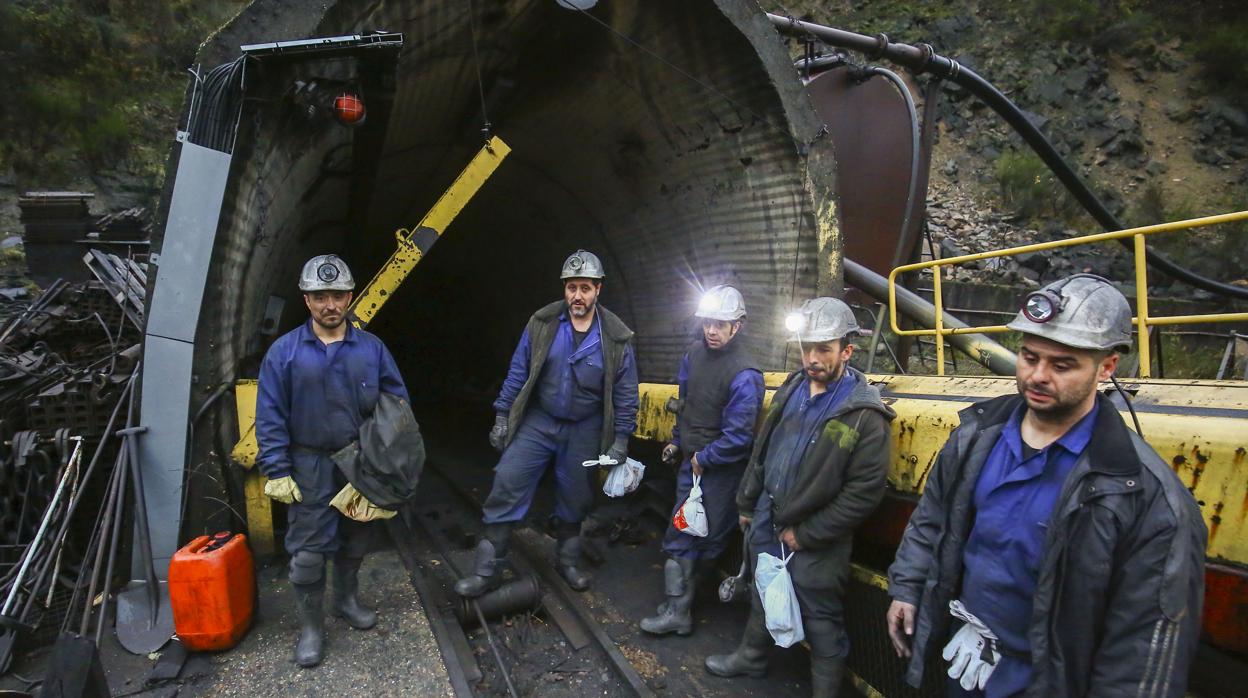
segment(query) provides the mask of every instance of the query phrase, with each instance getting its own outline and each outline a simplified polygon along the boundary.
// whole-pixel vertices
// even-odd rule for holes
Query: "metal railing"
[[[1152,326],[1248,321],[1248,312],[1241,312],[1153,317],[1149,315],[1145,237],[1149,235],[1248,220],[1248,211],[1231,213],[1141,227],[1080,237],[909,264],[893,269],[888,278],[889,314],[892,331],[899,336],[935,336],[937,375],[944,375],[944,337],[948,335],[975,333],[992,333],[1009,331],[1005,325],[949,328],[944,327],[943,318],[941,271],[943,267],[986,259],[1043,251],[1132,237],[1134,242],[1133,252],[1135,275],[1136,315],[1133,319],[1139,338],[1139,374],[1141,378],[1150,378],[1151,362],[1148,328]],[[932,269],[933,303],[935,307],[934,328],[903,330],[897,325],[896,280],[899,275],[927,269]]]

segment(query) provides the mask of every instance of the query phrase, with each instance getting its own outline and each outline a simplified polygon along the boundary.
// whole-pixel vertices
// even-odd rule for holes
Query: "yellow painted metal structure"
[[[401,229],[396,232],[397,249],[355,299],[349,311],[352,324],[359,329],[366,326],[407,277],[431,246],[485,183],[510,152],[510,146],[494,135],[473,158],[453,183],[426,214],[414,230]]]
[[[1248,383],[1231,381],[1180,380],[1125,380],[1122,387],[1131,393],[1147,442],[1167,460],[1199,501],[1209,530],[1208,557],[1248,565],[1248,479],[1244,476],[1248,441]],[[977,401],[1017,391],[1013,377],[947,377],[880,374],[869,377],[880,389],[885,400],[898,414],[892,426],[889,484],[897,493],[919,495],[939,452],[959,421],[956,413]],[[659,441],[669,439],[675,416],[664,409],[667,399],[676,395],[676,386],[667,384],[642,384],[637,437]],[[782,374],[767,373],[767,401],[783,378]],[[1124,420],[1131,427],[1130,415],[1123,412]]]
[[[397,249],[354,300],[347,314],[354,327],[362,329],[373,319],[441,235],[495,171],[511,151],[510,147],[497,136],[492,136],[413,230],[401,229],[395,232]],[[265,478],[254,468],[259,449],[255,431],[255,418],[258,380],[241,380],[236,382],[235,390],[240,439],[231,452],[231,458],[248,470],[244,486],[249,534],[255,552],[263,556],[274,551],[274,536],[270,501],[263,493]]]
[[[255,433],[255,410],[258,382],[254,380],[239,381],[235,386],[236,410],[241,438],[230,454],[232,459],[246,468],[244,487],[249,540],[254,553],[261,556],[271,555],[275,550],[271,502],[263,491],[266,479],[254,466],[258,448]]]
[[[1248,220],[1248,211],[1231,213],[1047,242],[910,264],[895,268],[888,277],[889,293],[889,314],[892,331],[899,336],[931,336],[935,338],[937,375],[944,375],[944,336],[957,334],[1006,332],[1008,328],[1004,325],[957,328],[943,327],[942,271],[944,267],[980,260],[1129,238],[1133,238],[1137,315],[1133,320],[1140,338],[1147,337],[1149,326],[1226,322],[1248,322],[1248,312],[1158,317],[1150,317],[1148,310],[1145,236],[1191,229],[1207,226]],[[936,307],[934,329],[903,330],[897,325],[896,280],[901,274],[932,269],[933,302]],[[1140,378],[1149,378],[1151,370],[1150,342],[1138,341]]]

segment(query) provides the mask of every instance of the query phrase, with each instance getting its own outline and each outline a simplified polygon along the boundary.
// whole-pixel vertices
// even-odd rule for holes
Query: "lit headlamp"
[[[1044,323],[1053,319],[1062,310],[1063,298],[1058,294],[1051,290],[1046,289],[1029,293],[1025,298],[1021,311],[1025,318],[1034,323]]]
[[[708,314],[716,312],[720,309],[720,299],[715,293],[707,292],[702,295],[699,301],[697,312],[699,314]]]
[[[785,326],[788,331],[794,333],[798,333],[807,327],[807,318],[803,313],[795,311],[788,314],[785,319]]]

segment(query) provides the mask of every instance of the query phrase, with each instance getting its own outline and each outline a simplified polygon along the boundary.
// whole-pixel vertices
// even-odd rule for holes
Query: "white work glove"
[[[951,662],[947,673],[950,678],[957,679],[964,690],[983,690],[1000,659],[1000,654],[996,648],[998,638],[985,623],[969,612],[959,600],[950,601],[950,614],[965,623],[957,632],[943,650],[942,655],[944,659]]]
[[[289,505],[296,501],[301,502],[303,498],[299,488],[291,476],[288,476],[269,480],[265,485],[264,490],[265,495],[279,502]]]

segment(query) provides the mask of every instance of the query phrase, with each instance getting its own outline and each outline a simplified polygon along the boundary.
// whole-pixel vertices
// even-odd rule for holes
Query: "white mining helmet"
[[[336,255],[329,254],[315,256],[305,263],[300,276],[299,289],[306,293],[321,291],[350,291],[354,289],[355,284],[351,271],[343,260]]]
[[[718,321],[734,322],[747,316],[742,294],[736,289],[727,285],[717,285],[706,291],[701,298],[695,316],[699,318]]]
[[[861,332],[851,308],[841,300],[829,297],[818,297],[804,302],[798,310],[791,313],[785,318],[785,325],[790,335],[789,340],[805,343],[815,343],[828,342],[856,335]]]
[[[1104,278],[1090,274],[1077,274],[1049,284],[1027,295],[1017,316],[1007,325],[1010,329],[1044,338],[1063,345],[1081,349],[1130,351],[1132,336],[1132,311],[1125,297]]]

